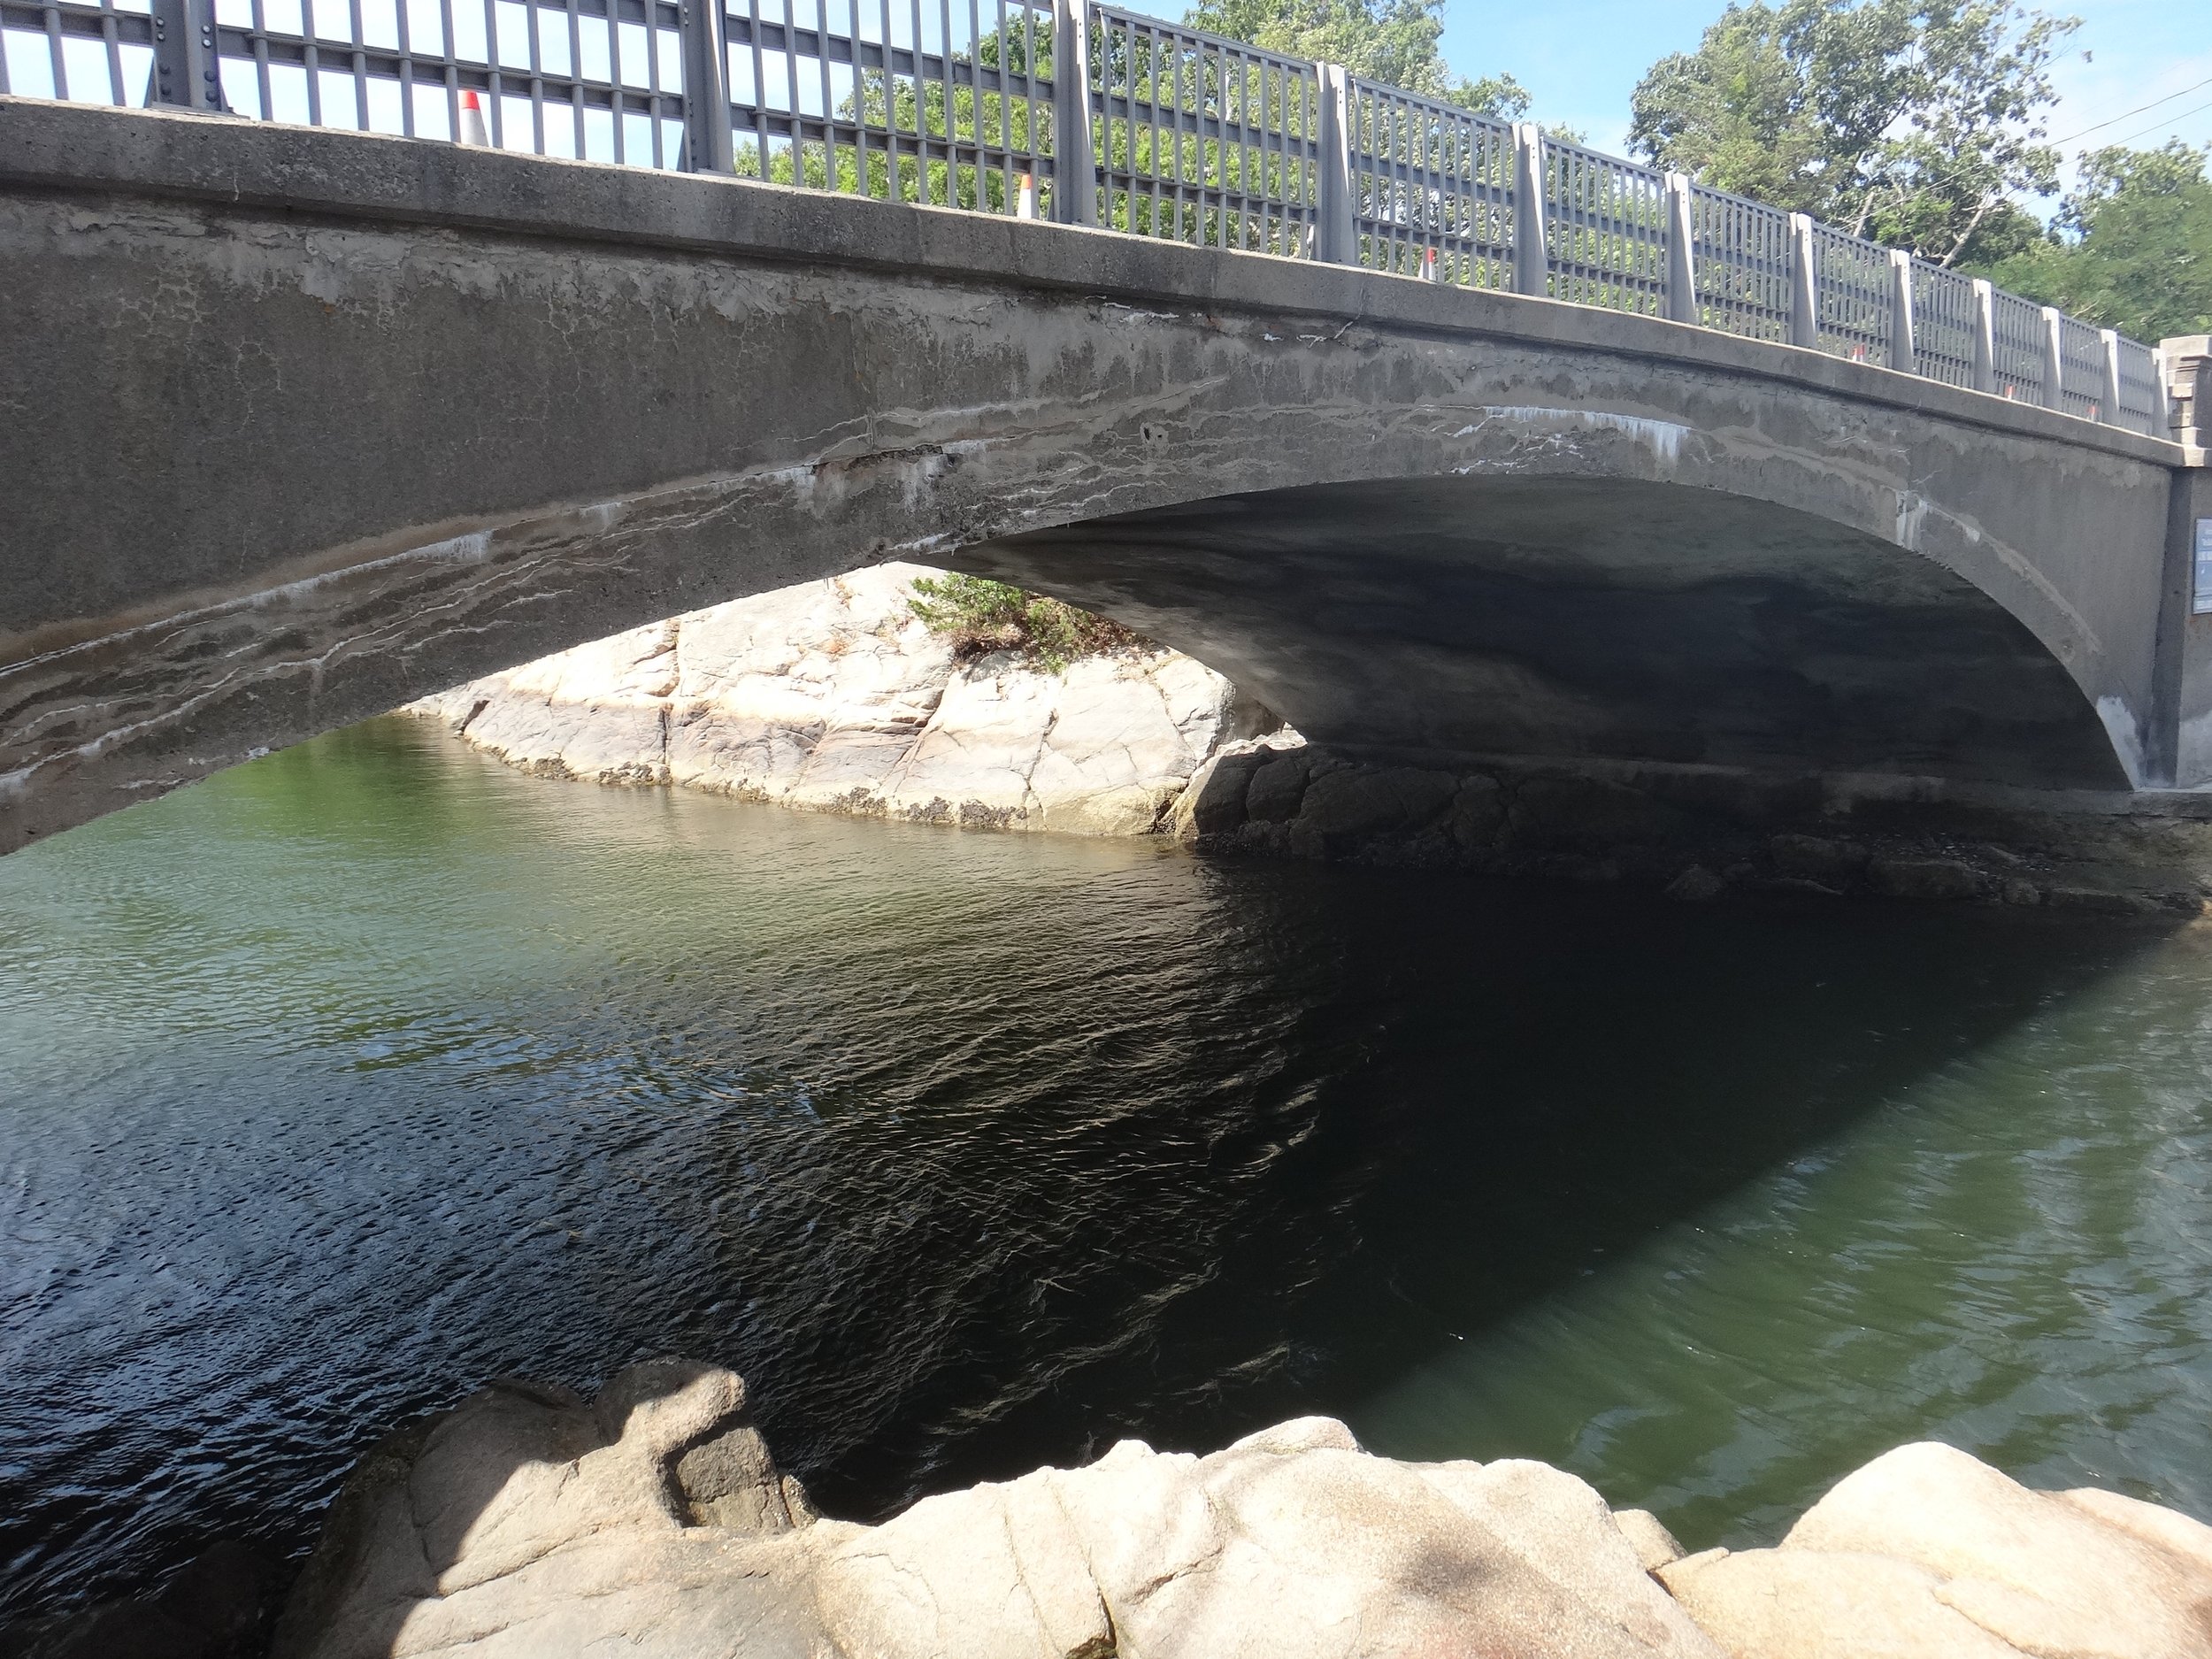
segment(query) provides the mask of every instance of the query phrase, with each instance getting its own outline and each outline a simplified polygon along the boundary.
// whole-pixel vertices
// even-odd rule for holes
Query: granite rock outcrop
[[[963,662],[909,610],[909,584],[926,568],[889,564],[694,612],[590,643],[408,705],[512,765],[538,773],[619,785],[673,785],[807,809],[980,826],[1106,834],[1148,833],[1217,744],[1275,723],[1220,676],[1182,654],[1153,648],[1084,657],[1056,673],[1005,650]]]
[[[1313,1659],[1480,1652],[1504,1659],[1721,1659],[1717,1649],[1647,1571],[1638,1544],[1585,1483],[1537,1463],[1409,1464],[1369,1455],[1332,1419],[1297,1419],[1201,1459],[1125,1440],[1094,1463],[928,1498],[878,1527],[817,1518],[746,1420],[744,1385],[728,1371],[664,1360],[619,1373],[590,1405],[565,1391],[518,1383],[494,1384],[445,1416],[394,1435],[365,1459],[345,1486],[278,1631],[275,1659],[556,1659],[614,1649],[643,1659]]]
[[[1536,1462],[1410,1463],[1369,1455],[1332,1418],[1297,1418],[1201,1458],[1124,1440],[1094,1463],[927,1498],[877,1527],[818,1517],[749,1423],[744,1383],[724,1369],[662,1359],[619,1372],[591,1403],[564,1389],[508,1380],[386,1439],[348,1479],[278,1626],[273,1659],[555,1659],[617,1651],[642,1659],[1393,1659],[1409,1655],[1571,1659],[2212,1659],[2212,1528],[2157,1506],[2101,1492],[2034,1493],[1947,1446],[1909,1445],[1845,1479],[1773,1549],[1688,1555],[1649,1514],[1613,1510],[1582,1480]]]

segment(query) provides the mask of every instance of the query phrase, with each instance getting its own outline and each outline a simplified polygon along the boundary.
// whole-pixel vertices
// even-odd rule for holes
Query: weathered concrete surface
[[[2154,687],[2177,446],[1854,364],[1616,313],[1041,224],[383,138],[0,99],[0,270],[12,336],[0,364],[0,849],[421,694],[660,618],[894,557],[979,564],[1113,615],[1223,671],[1321,741],[1402,751],[1513,738],[1595,755],[1852,765],[2111,787],[2171,752]],[[1163,509],[1094,534],[1039,534]],[[1883,722],[1938,706],[1886,744]]]

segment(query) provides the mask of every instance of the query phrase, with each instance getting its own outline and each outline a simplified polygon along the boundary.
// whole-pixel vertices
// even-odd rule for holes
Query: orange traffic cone
[[[1024,219],[1035,219],[1037,216],[1037,196],[1033,179],[1030,173],[1020,173],[1015,216]]]
[[[1424,250],[1423,279],[1431,282],[1440,282],[1442,279],[1437,250],[1432,247]]]
[[[467,89],[461,94],[460,125],[457,142],[465,145],[489,147],[490,140],[478,93],[473,89]]]

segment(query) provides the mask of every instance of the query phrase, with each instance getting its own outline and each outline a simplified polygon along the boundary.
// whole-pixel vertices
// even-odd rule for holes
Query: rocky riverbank
[[[1688,902],[1870,897],[2194,917],[2212,893],[2212,795],[2068,796],[1884,775],[1777,775],[1658,763],[1508,759],[1444,766],[1363,764],[1313,747],[1204,665],[1170,649],[1133,646],[1049,668],[1010,649],[964,658],[912,613],[910,588],[925,567],[892,564],[693,613],[584,646],[408,706],[505,763],[538,774],[614,785],[686,787],[797,808],[985,828],[1120,835],[1169,833],[1199,851],[1375,863],[1647,888]]]
[[[2034,1493],[1962,1452],[1934,1443],[1901,1447],[1843,1479],[1772,1548],[1686,1554],[1649,1514],[1614,1510],[1585,1482],[1537,1462],[1406,1463],[1364,1453],[1340,1423],[1315,1417],[1283,1424],[1202,1458],[1123,1441],[1094,1463],[929,1498],[873,1528],[819,1517],[748,1419],[744,1384],[729,1371],[668,1359],[622,1371],[590,1403],[562,1388],[504,1381],[386,1439],[349,1479],[275,1632],[275,1659],[549,1659],[609,1652],[657,1659],[1402,1659],[1413,1655],[1563,1659],[2212,1659],[2212,1529],[2169,1509],[2103,1491]]]
[[[695,612],[592,643],[409,705],[506,763],[540,774],[618,785],[683,787],[804,809],[992,828],[1116,835],[1151,833],[1217,745],[1278,724],[1213,671],[1175,651],[1139,648],[1087,657],[1055,672],[1005,650],[964,662],[910,610],[911,580],[937,572],[895,563]]]
[[[1819,902],[1851,896],[1991,904],[2117,915],[2200,915],[2212,891],[2212,797],[2065,798],[1937,785],[1919,779],[1761,775],[1653,764],[1497,760],[1479,767],[1450,770],[1358,764],[1283,734],[1223,743],[1177,800],[1165,827],[1198,851],[1338,860],[1647,888],[1691,903],[1743,899]]]

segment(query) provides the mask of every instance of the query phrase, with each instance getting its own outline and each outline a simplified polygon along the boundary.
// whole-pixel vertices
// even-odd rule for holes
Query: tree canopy
[[[1529,95],[1509,73],[1470,80],[1454,73],[1440,50],[1442,0],[1201,0],[1184,18],[1187,25],[1287,55],[1341,65],[1360,76],[1491,115],[1511,118],[1525,113]]]
[[[2055,101],[2048,65],[2079,22],[1992,0],[1743,0],[1709,27],[1696,52],[1670,56],[1651,67],[1632,94],[1631,143],[1658,164],[1778,207],[1808,212],[1855,234],[1907,247],[1945,265],[2016,252],[2038,235],[2036,222],[2009,200],[2016,195],[2047,196],[2056,188],[2059,153],[2045,142],[2044,116]]]
[[[2064,198],[2047,237],[2009,257],[1988,262],[1981,270],[2004,288],[2145,341],[2212,330],[2212,149],[2200,150],[2174,139],[2157,150],[2106,148],[2082,157],[2078,189]]]

